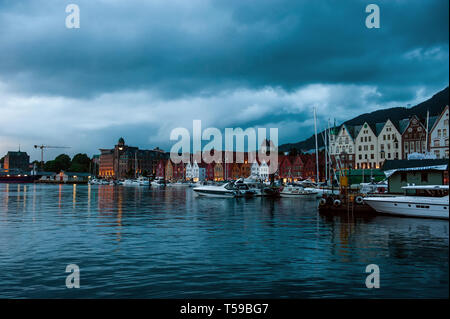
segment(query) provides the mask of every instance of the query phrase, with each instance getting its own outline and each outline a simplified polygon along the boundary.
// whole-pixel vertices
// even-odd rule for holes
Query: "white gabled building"
[[[443,111],[430,130],[429,139],[429,146],[430,152],[434,154],[437,159],[449,158],[449,106],[447,105]]]
[[[379,168],[383,164],[385,160],[402,159],[402,134],[394,123],[389,119],[382,126],[381,130],[378,134],[378,162]]]
[[[269,177],[269,167],[264,160],[261,164],[259,167],[259,177],[264,180],[267,180]]]
[[[377,140],[376,129],[366,122],[361,126],[354,129],[358,132],[355,141],[356,150],[355,153],[356,157],[355,161],[357,169],[373,169],[377,168],[378,164],[378,145]]]
[[[350,167],[355,168],[355,143],[353,137],[351,133],[353,129],[352,127],[347,127],[345,124],[340,127],[338,131],[334,130],[330,133],[329,144],[329,152],[334,162],[336,163],[336,160],[344,168]]]
[[[192,166],[189,161],[186,165],[185,172],[186,170],[186,174],[185,178],[188,180],[191,180],[193,177]]]
[[[259,177],[260,175],[260,168],[257,162],[258,161],[254,161],[251,167],[251,176],[254,177]]]

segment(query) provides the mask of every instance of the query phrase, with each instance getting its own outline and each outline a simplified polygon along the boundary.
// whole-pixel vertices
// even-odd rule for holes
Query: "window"
[[[383,140],[386,140],[386,135],[383,135]]]
[[[413,152],[414,150],[414,143],[412,140],[410,143],[410,152]]]
[[[443,129],[443,136],[446,137],[447,137],[447,129]]]
[[[428,182],[428,173],[426,172],[422,172],[421,175],[421,182]]]
[[[370,145],[370,150],[374,150],[374,145],[372,145],[374,144]]]
[[[362,136],[360,139],[361,143],[362,142],[364,141]]]
[[[398,149],[398,142],[395,142],[394,144],[394,148],[397,149]]]
[[[380,155],[381,158],[384,159],[384,152],[381,152]]]
[[[346,137],[345,142],[347,145],[349,143],[349,139],[350,138]]]
[[[420,141],[416,141],[416,152],[420,152],[421,150],[420,151],[421,144],[420,146]]]
[[[391,157],[391,153],[388,153],[388,159],[392,158]]]
[[[358,150],[361,151],[362,151],[362,147],[363,146],[359,145]]]
[[[374,154],[371,154],[371,159],[374,159]]]
[[[371,136],[369,136],[368,139],[369,142],[371,142]]]
[[[395,140],[395,134],[392,134],[392,140]]]
[[[405,172],[401,172],[401,182],[407,182],[407,173]]]
[[[440,137],[441,137],[441,131],[439,128],[437,131],[437,136]]]
[[[362,160],[362,156],[363,155],[359,154],[359,160]]]
[[[408,144],[406,141],[404,145],[405,151],[406,153],[408,150]]]
[[[390,150],[391,148],[391,144],[389,144],[391,143],[387,144],[387,149]]]
[[[381,146],[381,149],[383,152],[384,148],[384,144],[379,145]]]
[[[397,151],[395,154],[395,159],[399,159],[399,154]]]
[[[364,151],[367,151],[368,149],[368,145],[364,145]]]

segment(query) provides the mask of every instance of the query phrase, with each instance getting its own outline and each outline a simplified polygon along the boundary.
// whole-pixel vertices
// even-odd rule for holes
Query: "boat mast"
[[[137,150],[135,153],[135,180],[137,177],[137,168],[138,170],[137,165],[138,167],[137,162],[138,164],[137,159]]]
[[[428,144],[429,122],[429,110],[427,110],[427,114],[426,131],[426,137],[425,152],[423,153],[427,153],[428,151]]]
[[[319,183],[319,167],[318,152],[318,148],[317,131],[316,114],[316,107],[313,108],[314,112],[314,122],[315,138],[316,156],[316,183]]]
[[[325,140],[324,138],[325,146],[325,180],[326,184],[328,181],[328,147],[328,129],[326,129],[325,132]]]

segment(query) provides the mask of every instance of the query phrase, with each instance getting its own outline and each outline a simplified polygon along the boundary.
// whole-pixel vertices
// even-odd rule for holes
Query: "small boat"
[[[436,218],[443,219],[449,219],[449,206],[448,185],[422,185],[420,186],[408,186],[402,187],[405,191],[412,190],[427,196],[423,196],[396,196],[379,196],[365,197],[364,202],[375,210],[376,212],[385,214],[406,216],[413,217]],[[442,194],[446,191],[447,195],[442,197]],[[440,198],[436,196],[441,195]]]
[[[303,199],[312,200],[316,199],[318,195],[318,191],[310,189],[308,190],[300,186],[285,186],[280,193],[281,198],[282,197],[299,198]]]
[[[179,182],[181,181],[173,183],[168,183],[167,186],[170,187],[189,187],[190,185],[190,183],[186,182]]]
[[[141,186],[149,186],[150,184],[150,182],[148,178],[146,177],[141,176],[139,177],[135,180],[138,185]]]
[[[162,187],[166,186],[166,184],[163,178],[158,178],[150,182],[151,187]]]

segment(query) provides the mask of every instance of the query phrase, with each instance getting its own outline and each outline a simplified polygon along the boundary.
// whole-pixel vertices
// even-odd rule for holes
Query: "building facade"
[[[337,165],[342,168],[355,168],[355,142],[352,134],[353,132],[353,128],[344,124],[339,129],[330,131],[329,144],[329,151],[332,162],[333,160],[333,165]]]
[[[402,139],[403,159],[407,159],[409,154],[416,153],[422,153],[426,152],[426,146],[427,134],[426,129],[424,125],[417,116],[414,115],[409,118],[409,123],[405,130],[402,134]]]
[[[430,152],[434,154],[437,159],[449,159],[449,106],[447,105],[434,124],[430,131],[429,142],[429,146]]]
[[[9,151],[4,158],[4,162],[3,169],[7,172],[16,171],[25,172],[29,172],[30,170],[30,159],[29,155],[25,152],[21,152],[20,150],[18,151]]]
[[[371,169],[376,168],[379,162],[378,155],[378,141],[375,128],[365,122],[361,127],[357,127],[359,131],[356,137],[355,142],[356,149],[355,154],[356,160],[355,158],[356,168],[359,169]]]
[[[402,135],[397,126],[389,119],[380,126],[382,126],[381,130],[378,135],[378,146],[377,144],[378,152],[378,167],[382,166],[385,160],[393,160],[402,159]]]
[[[120,138],[117,144],[113,149],[100,149],[99,168],[99,176],[103,178],[110,178],[121,179],[141,175],[155,176],[158,163],[162,159],[168,159],[168,154],[158,148],[151,150],[140,150],[139,148],[126,145],[124,139]]]

